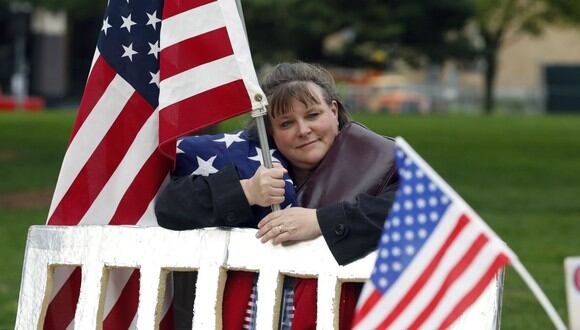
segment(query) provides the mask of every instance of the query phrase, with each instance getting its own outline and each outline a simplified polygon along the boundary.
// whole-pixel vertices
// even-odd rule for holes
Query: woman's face
[[[316,166],[323,159],[333,142],[338,132],[338,104],[333,100],[330,105],[326,104],[322,95],[322,91],[319,86],[312,84],[310,89],[314,96],[318,99],[320,104],[307,105],[295,99],[291,101],[292,110],[285,114],[279,115],[275,118],[270,118],[272,126],[272,134],[279,151],[281,152],[294,168],[302,170],[310,170]]]

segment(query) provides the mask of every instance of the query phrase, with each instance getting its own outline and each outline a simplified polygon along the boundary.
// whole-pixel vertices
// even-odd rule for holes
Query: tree
[[[468,18],[473,15],[471,4],[466,0],[444,0],[427,2],[420,0],[371,0],[362,2],[342,0],[311,0],[307,1],[291,0],[243,0],[246,25],[251,45],[257,63],[288,60],[295,58],[347,66],[371,66],[381,68],[388,67],[393,59],[403,58],[412,63],[419,64],[426,58],[436,62],[441,62],[451,56],[464,56],[466,41],[460,38],[450,38],[451,32],[460,31]],[[345,39],[333,53],[324,48],[324,42],[334,36]]]
[[[495,105],[494,88],[498,63],[497,59],[499,51],[509,36],[516,36],[521,34],[539,35],[547,25],[557,22],[567,22],[572,23],[580,21],[580,5],[579,1],[557,0],[473,0],[475,11],[473,23],[482,42],[482,46],[479,51],[485,64],[484,79],[484,96],[483,105],[485,113],[492,113]]]

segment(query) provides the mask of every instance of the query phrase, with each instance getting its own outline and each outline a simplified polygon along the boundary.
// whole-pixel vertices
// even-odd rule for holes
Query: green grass
[[[0,193],[23,191],[39,188],[52,188],[56,181],[76,113],[72,111],[54,111],[43,113],[0,113]]]
[[[393,117],[357,114],[356,118],[377,132],[391,136],[403,136],[432,166],[482,217],[512,248],[539,283],[562,317],[567,319],[563,278],[563,259],[567,256],[580,254],[580,123],[580,117],[568,116],[409,116]],[[50,189],[54,186],[74,117],[72,112],[49,112],[37,114],[0,114],[0,196]],[[0,267],[0,328],[13,328],[27,226],[44,223],[48,206],[46,201],[23,208],[0,206],[0,251],[2,255]],[[550,321],[525,285],[513,270],[508,269],[506,276],[502,327],[506,329],[552,329]],[[222,125],[224,131],[240,126],[246,119],[235,118]]]

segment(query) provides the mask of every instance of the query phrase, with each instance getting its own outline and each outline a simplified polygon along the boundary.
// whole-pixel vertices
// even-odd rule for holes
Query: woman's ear
[[[336,100],[332,100],[330,106],[330,108],[334,116],[338,118],[338,102]]]

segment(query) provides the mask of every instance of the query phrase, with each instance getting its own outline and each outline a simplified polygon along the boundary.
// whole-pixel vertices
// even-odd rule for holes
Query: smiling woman
[[[350,117],[337,97],[334,80],[328,71],[318,66],[304,63],[283,63],[275,67],[261,84],[269,102],[267,130],[287,166],[276,163],[272,168],[258,167],[250,177],[243,177],[241,169],[234,161],[206,177],[197,174],[174,177],[158,198],[156,209],[159,225],[170,229],[181,230],[217,226],[259,228],[256,237],[265,243],[286,244],[313,239],[322,235],[336,260],[341,265],[349,263],[373,251],[381,234],[384,221],[397,191],[398,181],[394,167],[394,141],[376,134],[361,125],[351,122]],[[284,310],[294,311],[286,324],[299,329],[314,328],[316,320],[316,280],[297,279],[285,282],[285,289],[293,293],[293,302],[287,300]],[[360,287],[353,285],[343,285],[340,309],[340,328],[349,327]],[[255,206],[267,207],[284,202],[288,198],[286,186],[287,180],[291,180],[296,197],[295,205],[263,216],[255,212]],[[224,328],[241,328],[246,314],[234,320],[231,306],[224,305]],[[228,277],[224,301],[234,301],[228,291],[234,281],[244,282],[234,274]],[[241,295],[242,306],[247,306],[251,287],[251,278],[245,294]],[[245,134],[251,139],[257,135],[251,127]]]
[[[291,111],[277,116],[271,113],[271,129],[273,138],[280,151],[292,165],[294,170],[294,175],[298,184],[304,181],[309,173],[324,157],[330,148],[338,134],[338,108],[337,101],[333,100],[328,105],[323,101],[322,88],[311,82],[306,82],[306,87],[312,98],[309,103],[293,98],[290,105]]]

